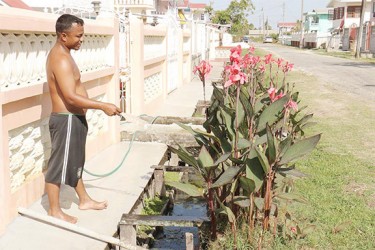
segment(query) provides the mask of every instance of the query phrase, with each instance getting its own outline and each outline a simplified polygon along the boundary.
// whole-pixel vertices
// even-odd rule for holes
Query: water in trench
[[[189,232],[193,234],[194,238],[194,249],[200,249],[199,231],[197,227],[176,227],[164,227],[163,232],[157,236],[151,249],[177,249],[179,250],[186,249],[186,238],[185,233]],[[188,198],[183,199],[179,197],[174,204],[173,210],[170,211],[169,215],[176,216],[207,216],[206,201],[202,199],[198,199]]]

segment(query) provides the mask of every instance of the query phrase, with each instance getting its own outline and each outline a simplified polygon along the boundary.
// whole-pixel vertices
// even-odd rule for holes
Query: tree
[[[213,16],[211,21],[214,23],[231,25],[229,33],[239,38],[248,33],[250,26],[247,19],[248,13],[255,9],[251,0],[233,0],[230,4],[226,10],[219,11],[215,12],[214,16]]]

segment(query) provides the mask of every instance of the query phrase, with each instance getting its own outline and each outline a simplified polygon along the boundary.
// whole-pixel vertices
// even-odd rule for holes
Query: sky
[[[256,9],[252,12],[254,13],[249,13],[249,18],[248,16],[249,23],[253,23],[257,29],[260,26],[263,14],[262,7],[264,11],[264,16],[265,22],[268,18],[269,23],[273,29],[277,29],[277,23],[285,21],[286,22],[295,22],[301,19],[301,5],[302,1],[304,2],[303,12],[307,12],[316,9],[325,8],[329,1],[329,0],[251,0]],[[223,10],[227,8],[232,0],[191,0],[191,2],[205,3],[208,4],[212,3],[214,10]],[[283,3],[285,3],[285,17],[283,14]]]

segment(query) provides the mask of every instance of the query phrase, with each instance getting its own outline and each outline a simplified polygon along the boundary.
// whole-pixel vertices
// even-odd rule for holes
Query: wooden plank
[[[195,171],[195,169],[191,166],[179,166],[161,165],[154,165],[150,167],[153,168],[156,170],[160,170],[164,169],[165,171],[176,172],[185,172],[194,173]]]
[[[169,226],[188,227],[199,226],[203,223],[209,221],[208,217],[186,216],[172,216],[150,215],[145,215],[127,214],[123,214],[123,215],[119,224],[122,225],[136,225],[159,226]]]

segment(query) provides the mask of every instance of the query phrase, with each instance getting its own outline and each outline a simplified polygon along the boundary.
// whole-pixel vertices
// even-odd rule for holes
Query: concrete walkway
[[[78,209],[78,199],[73,188],[63,185],[60,199],[64,212],[79,218],[77,226],[88,229],[100,234],[111,236],[115,234],[122,214],[130,211],[148,182],[152,174],[151,165],[159,165],[167,149],[167,145],[159,143],[134,142],[128,156],[119,170],[114,174],[104,178],[97,178],[84,173],[84,181],[89,194],[96,200],[107,200],[109,204],[108,209],[101,211],[82,211]],[[5,234],[0,237],[0,250],[89,250],[104,249],[108,245],[103,242],[25,216],[18,216],[7,228]],[[169,94],[165,103],[157,112],[148,114],[152,116],[172,116],[189,117],[193,114],[197,100],[203,100],[203,91],[201,82],[195,75],[192,82],[183,86]],[[129,147],[130,142],[121,142],[108,148],[86,163],[85,168],[91,172],[103,174],[110,171],[120,164]],[[212,93],[212,88],[210,79],[219,77],[223,68],[223,62],[212,62],[213,68],[206,87],[206,99],[209,99]],[[46,194],[27,209],[47,216],[48,204]]]

